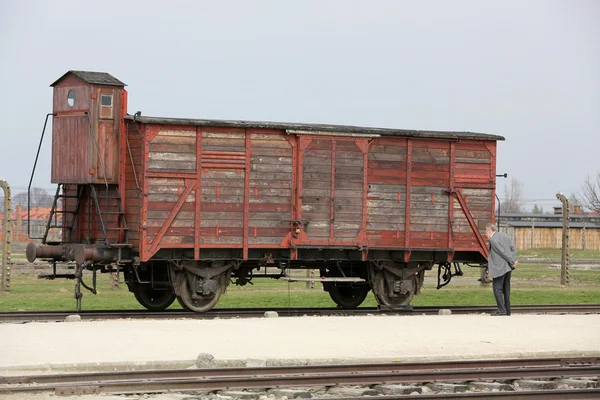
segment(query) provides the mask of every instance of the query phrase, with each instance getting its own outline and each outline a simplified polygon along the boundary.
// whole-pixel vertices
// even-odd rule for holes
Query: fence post
[[[534,244],[535,244],[534,238],[535,224],[535,218],[531,218],[532,223],[531,232],[531,242],[530,247],[531,249],[535,248]]]
[[[4,192],[4,208],[3,231],[3,236],[4,238],[2,248],[2,286],[1,284],[2,291],[10,291],[11,255],[12,229],[12,220],[11,197],[10,187],[6,181],[0,179],[0,185]]]
[[[569,207],[568,200],[565,196],[559,193],[555,196],[562,202],[563,210],[563,217],[562,240],[562,246],[561,269],[561,286],[565,286],[569,284],[569,216]]]

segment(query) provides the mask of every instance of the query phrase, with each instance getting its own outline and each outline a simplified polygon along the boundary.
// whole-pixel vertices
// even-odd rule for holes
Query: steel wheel
[[[329,287],[329,294],[332,300],[340,307],[344,309],[354,309],[361,305],[370,291],[369,287],[332,286]]]
[[[395,308],[409,305],[415,294],[416,290],[414,287],[410,290],[404,293],[395,293],[391,295],[388,288],[384,273],[381,271],[376,273],[374,280],[375,280],[374,291],[376,298],[379,304],[392,308]]]
[[[206,312],[213,308],[219,300],[226,287],[225,274],[215,277],[217,285],[215,292],[208,295],[205,295],[198,293],[192,288],[196,288],[200,278],[191,273],[184,273],[184,275],[180,281],[179,290],[179,295],[177,299],[180,305],[185,309],[195,312]]]
[[[175,299],[175,297],[170,288],[163,290],[158,290],[153,288],[148,284],[139,284],[134,286],[133,292],[136,299],[140,304],[150,311],[163,311],[171,305]]]

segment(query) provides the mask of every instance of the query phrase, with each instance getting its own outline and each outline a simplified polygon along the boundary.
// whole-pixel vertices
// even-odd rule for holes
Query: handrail
[[[47,123],[49,116],[55,116],[55,113],[48,113],[46,116],[39,144],[35,160],[28,187],[28,223],[27,234],[30,239],[44,239],[41,237],[31,237],[30,230],[31,226],[30,211],[31,210],[30,203],[30,193],[31,187],[35,172],[44,136]]]

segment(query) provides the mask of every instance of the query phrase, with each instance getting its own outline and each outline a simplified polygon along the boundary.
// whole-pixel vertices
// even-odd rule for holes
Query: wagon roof
[[[494,141],[505,140],[504,136],[489,134],[469,132],[443,131],[417,130],[364,127],[341,125],[276,122],[228,120],[193,119],[140,116],[127,115],[125,119],[138,122],[152,124],[183,125],[220,127],[245,128],[280,129],[313,132],[324,132],[344,134],[366,134],[432,138],[451,139],[461,139],[494,140]]]
[[[122,87],[127,85],[108,73],[100,72],[84,71],[70,70],[64,74],[58,79],[53,83],[49,86],[54,86],[60,82],[64,78],[71,73],[87,83],[99,85],[121,86]]]

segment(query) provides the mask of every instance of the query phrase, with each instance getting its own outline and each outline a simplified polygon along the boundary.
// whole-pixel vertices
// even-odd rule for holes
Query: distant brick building
[[[13,241],[29,241],[28,232],[28,214],[27,209],[23,209],[21,206],[17,206],[12,212],[13,234]],[[50,213],[51,208],[49,207],[32,208],[29,216],[31,224],[30,233],[32,237],[40,237],[44,234]],[[5,217],[4,212],[0,212],[0,226],[3,226]],[[2,230],[0,230],[0,240],[3,240]]]

